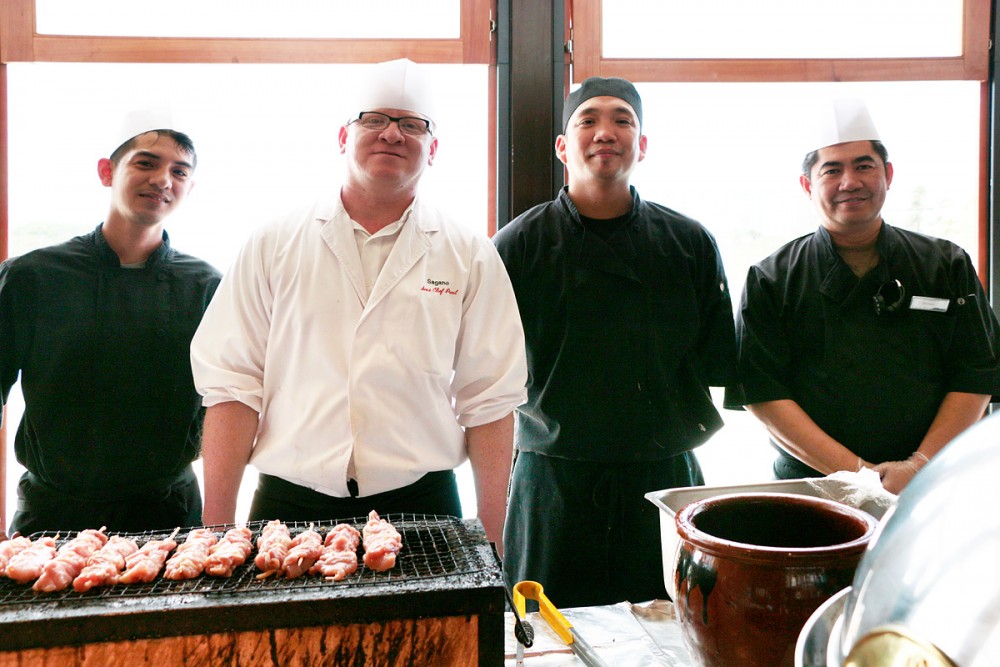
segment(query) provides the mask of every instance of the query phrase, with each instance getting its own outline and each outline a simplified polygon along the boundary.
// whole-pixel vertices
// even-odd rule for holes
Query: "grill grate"
[[[246,563],[236,569],[231,578],[216,578],[204,574],[192,580],[174,581],[159,577],[150,583],[99,587],[79,594],[70,587],[63,591],[51,593],[35,593],[30,584],[20,585],[7,578],[0,578],[0,605],[71,600],[108,599],[197,593],[235,595],[262,591],[271,592],[324,587],[333,589],[376,586],[399,582],[415,582],[444,577],[467,575],[483,572],[488,566],[475,546],[480,542],[458,518],[431,515],[395,514],[382,517],[394,525],[402,537],[402,547],[394,568],[385,572],[376,572],[365,567],[362,560],[363,546],[358,549],[359,564],[357,572],[338,582],[330,582],[319,576],[308,575],[295,579],[279,577],[256,578],[260,572],[253,564],[257,539],[266,521],[247,522],[247,527],[252,531],[255,548]],[[349,523],[360,531],[367,520],[364,516],[346,520],[323,522],[287,522],[292,537],[311,527],[323,535],[337,523]],[[143,533],[122,535],[135,539],[140,547],[149,540],[167,538],[171,531],[152,531]],[[234,524],[209,526],[220,538]],[[174,538],[180,545],[190,529],[181,529]],[[74,533],[57,540],[57,547],[74,537]],[[38,533],[30,537],[34,539],[55,533]]]

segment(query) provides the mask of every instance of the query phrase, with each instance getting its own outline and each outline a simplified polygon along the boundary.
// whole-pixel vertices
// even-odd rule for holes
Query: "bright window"
[[[296,0],[292,3],[273,0],[173,0],[170,4],[151,7],[149,3],[132,0],[36,0],[37,31],[42,34],[109,36],[249,38],[318,38],[383,39],[458,38],[460,30],[459,0],[436,0],[416,3],[409,0],[382,0],[376,4],[346,0]]]
[[[337,137],[340,126],[354,110],[344,106],[345,94],[363,65],[202,65],[14,63],[8,66],[10,222],[10,252],[12,256],[92,230],[108,210],[108,192],[97,180],[96,162],[116,147],[108,144],[123,112],[144,102],[135,92],[139,81],[149,90],[169,92],[177,128],[191,135],[199,155],[193,193],[166,225],[177,248],[201,256],[225,270],[251,228],[334,188],[342,162]],[[472,228],[486,233],[488,211],[487,138],[483,123],[468,121],[487,118],[488,83],[486,65],[437,65],[440,76],[437,128],[439,152],[423,183],[423,192]]]
[[[842,0],[838,2],[819,2],[815,0],[714,0],[675,0],[656,2],[645,0],[616,0],[603,3],[603,56],[607,58],[667,58],[690,59],[719,58],[865,58],[950,57],[962,54],[963,0]]]
[[[643,196],[663,203],[703,222],[718,237],[735,296],[739,293],[748,266],[776,250],[780,245],[816,229],[820,221],[797,181],[808,141],[802,129],[816,100],[836,96],[865,99],[896,171],[882,215],[889,224],[952,240],[976,257],[978,252],[977,204],[979,193],[979,83],[958,81],[831,84],[638,84],[644,107],[644,128],[649,144],[646,158],[638,167],[632,180]]]

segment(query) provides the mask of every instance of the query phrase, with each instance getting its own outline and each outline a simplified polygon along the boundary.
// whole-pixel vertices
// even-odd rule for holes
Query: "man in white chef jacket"
[[[207,407],[203,440],[206,524],[234,522],[238,489],[248,462],[261,472],[249,519],[307,521],[404,512],[462,516],[453,468],[471,460],[479,514],[489,539],[500,545],[512,454],[513,410],[525,400],[526,366],[522,329],[508,276],[490,240],[454,222],[420,198],[417,186],[437,154],[432,96],[425,70],[406,59],[373,66],[353,114],[339,130],[339,144],[346,161],[345,180],[331,198],[254,232],[228,272],[191,345],[195,383]]]

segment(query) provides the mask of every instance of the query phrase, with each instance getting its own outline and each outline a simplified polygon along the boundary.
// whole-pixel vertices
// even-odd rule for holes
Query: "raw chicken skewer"
[[[75,537],[66,543],[60,548],[55,557],[45,563],[37,580],[33,586],[33,590],[40,592],[53,592],[62,590],[70,586],[75,578],[85,567],[89,558],[107,543],[108,538],[104,533],[105,528],[99,530],[87,529],[82,531]]]
[[[126,559],[139,550],[135,540],[116,535],[111,537],[108,542],[89,558],[86,565],[73,581],[73,589],[78,592],[85,592],[95,587],[112,585],[116,584],[126,565]]]
[[[188,580],[199,576],[204,570],[208,560],[210,550],[218,541],[213,531],[206,528],[198,528],[190,531],[184,543],[180,545],[166,563],[163,578],[171,580]]]
[[[29,537],[19,536],[0,542],[0,577],[5,576],[6,567],[13,557],[27,548],[32,544]]]
[[[368,522],[363,529],[363,543],[365,552],[363,557],[365,566],[376,571],[385,571],[394,567],[397,555],[402,546],[402,539],[397,530],[388,522],[380,518],[376,511],[372,510],[368,517]]]
[[[323,539],[310,524],[310,528],[298,534],[290,543],[290,549],[282,564],[282,568],[287,579],[297,578],[307,573],[323,552]]]
[[[281,572],[291,544],[291,539],[288,527],[279,520],[269,521],[262,531],[257,543],[258,553],[255,559],[255,565],[262,573],[257,578],[264,578]]]
[[[211,576],[220,577],[231,577],[234,570],[245,562],[253,548],[251,537],[251,531],[245,527],[236,527],[227,531],[221,540],[212,546],[205,567],[205,572]]]
[[[136,552],[126,558],[126,569],[118,578],[119,583],[128,584],[145,583],[152,582],[157,576],[163,567],[168,555],[178,544],[173,540],[179,529],[175,529],[171,535],[163,540],[151,540],[147,542]]]
[[[326,536],[322,553],[320,557],[310,569],[310,574],[320,574],[330,581],[339,581],[356,571],[358,566],[357,549],[361,540],[361,534],[352,526],[344,522],[333,527]]]
[[[35,580],[39,577],[46,562],[54,558],[56,554],[55,537],[46,536],[36,540],[29,546],[11,558],[5,571],[7,577],[19,583],[24,584]]]

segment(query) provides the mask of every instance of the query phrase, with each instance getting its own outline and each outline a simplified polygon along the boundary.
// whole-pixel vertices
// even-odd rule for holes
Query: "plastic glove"
[[[815,490],[819,496],[837,501],[862,510],[879,519],[896,503],[896,495],[888,492],[883,488],[879,474],[873,468],[873,464],[868,464],[857,472],[839,471],[821,478],[809,478],[802,480]]]
[[[923,454],[916,452],[905,461],[890,461],[877,464],[873,468],[880,476],[883,487],[888,491],[898,495],[906,485],[928,460]]]

